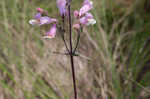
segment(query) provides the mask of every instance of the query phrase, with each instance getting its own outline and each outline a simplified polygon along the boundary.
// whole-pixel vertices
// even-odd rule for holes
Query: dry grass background
[[[150,19],[150,14],[148,14],[149,9],[148,7],[149,1],[143,0],[118,0],[114,1],[100,0],[93,0],[95,8],[92,12],[97,20],[97,24],[92,27],[85,28],[81,36],[81,41],[78,48],[80,55],[79,57],[75,57],[75,66],[77,79],[78,95],[78,99],[149,99],[150,95],[150,91],[149,87],[150,83],[149,76],[150,78],[149,69],[149,47]],[[35,11],[35,7],[41,7],[49,11],[49,15],[53,17],[59,17],[55,4],[55,0],[6,0],[1,0],[0,3],[0,43],[0,99],[73,99],[73,93],[71,71],[70,64],[68,56],[53,54],[52,51],[65,52],[65,48],[58,32],[57,38],[50,40],[43,40],[41,37],[43,32],[44,32],[42,28],[32,27],[28,22],[36,12]],[[73,9],[77,8],[81,5],[81,1],[73,0]]]

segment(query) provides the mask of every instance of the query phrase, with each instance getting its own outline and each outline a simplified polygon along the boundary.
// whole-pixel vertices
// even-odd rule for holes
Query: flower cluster
[[[74,16],[77,20],[77,23],[72,26],[77,29],[78,29],[82,26],[94,25],[96,22],[96,21],[93,17],[93,15],[89,12],[93,7],[93,2],[89,0],[84,0],[83,5],[78,12],[76,9],[74,12]]]
[[[52,24],[52,27],[48,30],[50,31],[46,32],[46,36],[45,34],[44,38],[54,38],[56,34],[56,29],[57,19],[53,18],[48,17],[50,16],[44,16],[47,15],[47,12],[40,8],[37,8],[37,12],[38,12],[34,17],[34,19],[29,20],[29,23],[32,25],[36,25],[40,26],[48,24]]]
[[[42,26],[43,25],[47,25],[51,24],[52,25],[50,29],[48,30],[50,31],[47,31],[44,37],[45,38],[54,38],[56,34],[56,30],[58,22],[57,19],[53,18],[51,18],[48,16],[48,12],[44,10],[41,8],[37,8],[37,14],[34,16],[35,17],[28,22],[32,25]],[[93,2],[88,0],[84,0],[83,5],[78,12],[76,9],[74,12],[74,16],[77,21],[75,25],[74,23],[73,27],[76,29],[78,29],[82,26],[85,26],[92,25],[96,23],[95,19],[94,19],[92,14],[89,12],[93,7]],[[67,14],[68,16],[66,8],[67,4],[66,0],[57,0],[57,6],[60,12],[60,15],[65,17]]]

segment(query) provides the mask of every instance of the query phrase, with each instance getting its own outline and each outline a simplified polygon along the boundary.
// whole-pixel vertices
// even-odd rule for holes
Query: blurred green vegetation
[[[94,4],[94,10],[91,11],[96,19],[97,24],[93,26],[84,29],[82,34],[78,51],[80,53],[88,58],[75,57],[75,62],[77,79],[78,93],[79,99],[150,99],[150,45],[149,47],[150,41],[150,2],[147,0],[115,0],[117,1],[109,0],[93,0]],[[59,36],[52,40],[43,40],[41,37],[44,31],[40,28],[31,26],[28,22],[36,13],[35,8],[40,7],[48,11],[50,16],[60,18],[56,5],[55,0],[0,0],[0,14],[1,12],[0,21],[0,69],[0,99],[73,99],[73,93],[72,82],[69,59],[65,56],[52,54],[51,51],[64,51],[64,46]],[[78,9],[82,6],[82,1],[73,0],[72,9]]]

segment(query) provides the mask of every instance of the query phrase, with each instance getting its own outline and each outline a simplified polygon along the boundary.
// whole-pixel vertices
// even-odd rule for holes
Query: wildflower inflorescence
[[[80,30],[81,27],[92,25],[96,23],[96,21],[93,17],[93,15],[89,12],[93,7],[93,2],[89,0],[84,0],[84,1],[81,8],[78,10],[80,11],[76,10],[74,12],[74,17],[76,20],[74,24],[73,23],[73,28]],[[37,9],[37,14],[35,15],[33,19],[29,20],[29,23],[34,26],[35,25],[39,26],[52,24],[52,26],[49,30],[49,31],[46,32],[44,38],[54,38],[56,34],[56,30],[58,22],[58,20],[54,18],[52,18],[48,16],[48,12],[41,8],[37,8],[36,11]],[[67,9],[67,1],[65,0],[57,0],[57,6],[59,10],[61,16],[65,16],[64,17],[68,15],[67,12],[68,14]]]
[[[72,76],[73,80],[74,88],[75,99],[77,99],[76,85],[75,80],[74,64],[73,60],[73,56],[79,56],[75,53],[79,43],[80,37],[80,33],[83,27],[90,26],[88,25],[93,25],[97,22],[96,21],[93,17],[92,13],[90,13],[90,11],[93,7],[93,2],[89,0],[84,0],[84,1],[81,8],[79,10],[75,10],[74,12],[74,16],[75,20],[74,24],[72,25],[72,22],[70,12],[71,12],[70,8],[71,4],[71,0],[65,1],[67,0],[57,0],[57,6],[59,10],[61,18],[62,18],[62,23],[64,23],[60,26],[61,21],[60,23],[56,18],[51,18],[48,14],[48,12],[41,8],[36,8],[37,12],[34,17],[33,19],[29,20],[29,23],[34,26],[37,26],[50,25],[50,29],[47,31],[43,37],[43,38],[48,39],[55,38],[57,30],[59,30],[64,43],[67,50],[68,54],[64,54],[66,55],[70,55],[72,71]],[[66,42],[64,35],[65,29],[64,24],[65,26],[65,18],[67,18],[69,23],[69,31],[70,37],[69,35],[70,45],[70,50]],[[77,38],[77,42],[74,49],[72,47],[72,26],[76,30],[78,34]]]
[[[29,22],[30,24],[35,25],[41,26],[47,24],[48,25],[49,24],[53,24],[53,25],[47,33],[46,31],[46,36],[45,34],[44,38],[54,38],[56,34],[56,29],[57,19],[53,18],[51,18],[48,16],[46,16],[46,12],[42,9],[41,8],[37,8],[38,13],[34,16],[34,19],[31,19]]]

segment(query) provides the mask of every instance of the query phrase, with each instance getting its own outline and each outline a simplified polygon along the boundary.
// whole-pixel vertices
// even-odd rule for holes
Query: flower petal
[[[49,36],[43,36],[44,39],[49,39],[54,38],[54,37],[47,35]]]
[[[83,15],[93,8],[93,2],[88,0],[85,0],[82,7],[81,8],[79,12],[79,16],[82,16]]]
[[[93,15],[90,13],[86,13],[85,16],[87,18],[93,18]]]
[[[29,24],[34,25],[39,25],[39,22],[37,20],[33,19],[31,19],[30,21],[29,19]]]
[[[56,34],[56,24],[54,24],[50,29],[47,33],[46,31],[46,36],[42,37],[45,38],[54,38]]]
[[[94,18],[92,17],[94,16],[90,13],[86,13],[85,16],[80,18],[79,20],[81,24],[86,25],[88,23],[88,19]]]
[[[79,19],[80,23],[84,25],[88,22],[86,17],[85,16]]]
[[[42,17],[40,19],[40,25],[49,24],[51,23],[51,18],[46,16]]]
[[[93,6],[87,5],[83,5],[85,6],[82,6],[79,12],[79,16],[81,16],[86,13],[93,8],[91,7]]]
[[[41,13],[37,13],[34,17],[36,19],[42,18],[41,17]]]
[[[66,0],[57,0],[57,6],[59,10],[61,15],[65,15],[66,13],[66,2],[67,4]]]
[[[97,22],[95,21],[97,20],[93,19],[93,15],[90,13],[86,13],[84,17],[80,18],[80,20],[79,20],[82,25],[88,25],[86,26],[91,25],[93,25]]]
[[[89,26],[87,25],[92,25],[96,24],[96,20],[94,19],[88,19],[88,23],[85,25]]]

